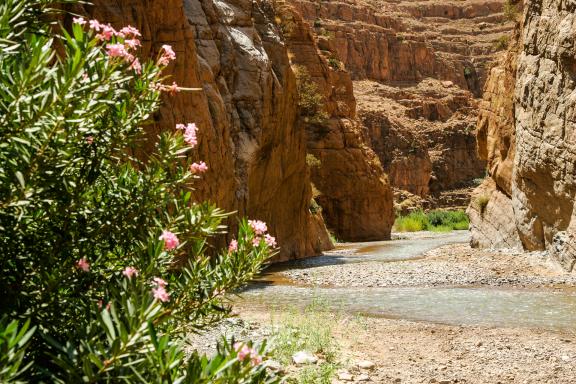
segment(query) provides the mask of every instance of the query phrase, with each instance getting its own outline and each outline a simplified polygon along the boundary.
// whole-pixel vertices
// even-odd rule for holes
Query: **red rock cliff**
[[[200,129],[197,158],[207,161],[210,170],[197,185],[197,198],[209,199],[229,211],[236,210],[242,215],[266,221],[281,246],[280,259],[296,258],[317,253],[330,245],[322,220],[310,213],[311,190],[308,168],[305,161],[306,149],[305,133],[298,124],[298,99],[295,78],[289,62],[287,49],[281,38],[281,32],[274,22],[274,15],[267,13],[262,3],[244,0],[213,1],[207,0],[168,0],[164,1],[130,0],[96,0],[87,12],[104,22],[109,22],[116,26],[131,24],[141,30],[143,37],[143,55],[153,58],[163,43],[172,45],[178,58],[168,69],[171,79],[184,87],[200,87],[203,91],[194,93],[184,92],[165,97],[163,106],[156,118],[156,124],[151,130],[173,129],[177,122],[196,122]]]

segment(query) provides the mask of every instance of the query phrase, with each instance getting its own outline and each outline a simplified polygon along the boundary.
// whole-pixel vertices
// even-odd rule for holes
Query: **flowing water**
[[[353,313],[438,323],[515,327],[534,327],[552,329],[576,329],[576,293],[572,291],[535,290],[500,288],[454,287],[426,288],[419,287],[407,288],[321,288],[294,286],[279,274],[278,270],[290,268],[307,268],[334,263],[361,263],[367,261],[393,262],[421,257],[422,253],[444,244],[467,241],[467,232],[454,232],[450,234],[422,234],[410,239],[371,243],[346,244],[327,255],[301,262],[281,265],[248,288],[242,295],[245,304],[258,307],[262,306],[269,307],[279,304],[291,306],[305,306],[317,300],[332,309]],[[352,250],[353,254],[340,254],[343,249]]]

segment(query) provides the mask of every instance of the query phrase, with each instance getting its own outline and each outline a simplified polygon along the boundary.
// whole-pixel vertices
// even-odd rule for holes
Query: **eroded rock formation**
[[[176,122],[196,122],[200,129],[197,156],[208,164],[209,172],[196,184],[198,198],[209,199],[228,211],[236,210],[242,215],[263,220],[269,223],[270,232],[276,236],[281,247],[280,259],[300,257],[317,253],[331,245],[321,217],[311,214],[309,209],[311,197],[309,171],[305,161],[306,149],[305,133],[298,124],[298,98],[295,78],[279,28],[263,3],[244,0],[213,1],[205,0],[167,0],[162,2],[142,0],[96,0],[94,6],[85,9],[92,16],[116,26],[133,25],[143,33],[143,57],[155,57],[162,44],[171,44],[178,58],[168,69],[169,79],[184,87],[201,87],[203,92],[181,92],[173,96],[166,96],[155,125],[150,128],[150,134],[165,129],[173,129]]]
[[[312,181],[320,193],[316,198],[322,209],[327,226],[340,240],[353,241],[382,240],[389,238],[394,218],[391,187],[377,156],[369,146],[369,139],[356,115],[356,102],[353,91],[353,86],[349,72],[331,67],[327,59],[318,49],[315,38],[308,24],[290,3],[278,3],[275,8],[290,52],[291,61],[296,71],[303,71],[307,75],[300,81],[313,82],[317,87],[317,91],[320,95],[317,116],[302,116],[302,123],[306,130],[308,152],[320,161],[317,166],[312,167]]]
[[[502,14],[503,0],[425,1],[342,0],[326,2],[292,0],[313,27],[320,48],[333,67],[342,67],[351,73],[358,105],[358,114],[367,128],[374,148],[394,187],[425,197],[430,193],[438,195],[444,191],[460,187],[484,175],[485,162],[477,157],[475,146],[476,97],[480,95],[486,76],[487,68],[496,50],[501,49],[513,24],[506,21]]]
[[[549,250],[567,270],[572,270],[576,261],[576,221],[575,206],[576,182],[576,3],[557,0],[530,0],[524,2],[523,28],[520,37],[516,77],[507,65],[493,71],[493,82],[501,81],[509,87],[513,87],[513,111],[502,96],[488,99],[489,111],[494,111],[487,122],[480,152],[486,155],[491,165],[490,173],[495,182],[494,193],[490,194],[488,205],[492,204],[512,207],[501,212],[515,225],[509,231],[516,233],[523,248],[527,250]],[[477,216],[474,220],[474,241],[481,245],[499,245],[494,233],[486,228],[495,222],[489,217]],[[479,210],[472,202],[470,211]],[[500,203],[495,203],[495,194],[499,195]],[[501,199],[503,193],[507,199]]]

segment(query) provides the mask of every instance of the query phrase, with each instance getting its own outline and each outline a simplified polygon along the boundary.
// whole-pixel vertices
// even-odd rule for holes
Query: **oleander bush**
[[[176,57],[170,46],[162,46],[155,60],[143,62],[138,58],[139,31],[129,26],[118,30],[94,20],[75,18],[71,25],[61,25],[52,0],[5,0],[0,7],[0,250],[0,382],[110,383],[272,383],[280,381],[261,365],[267,346],[222,342],[215,357],[184,354],[183,346],[186,334],[208,328],[230,313],[226,294],[247,283],[274,251],[275,241],[261,221],[241,220],[237,234],[226,250],[215,249],[210,239],[225,231],[224,220],[229,216],[208,202],[196,202],[191,195],[194,180],[207,169],[206,163],[191,163],[187,155],[197,143],[195,124],[185,122],[151,140],[145,124],[159,107],[159,93],[185,91],[175,84],[167,85],[161,71]],[[155,148],[144,156],[135,156],[144,141]]]

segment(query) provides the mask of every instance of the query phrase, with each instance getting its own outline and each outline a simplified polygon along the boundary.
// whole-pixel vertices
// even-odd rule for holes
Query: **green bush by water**
[[[420,211],[413,212],[405,216],[398,216],[394,224],[394,230],[398,232],[413,232],[426,230],[436,232],[448,232],[454,230],[464,230],[469,228],[469,219],[465,212],[461,210],[456,211],[438,210],[434,210],[427,213]]]

